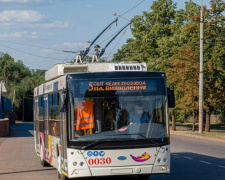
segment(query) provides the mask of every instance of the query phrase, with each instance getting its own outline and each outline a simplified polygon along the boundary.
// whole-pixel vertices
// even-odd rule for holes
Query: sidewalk
[[[57,180],[57,171],[54,167],[49,167],[43,168],[40,163],[40,158],[36,154],[34,148],[33,125],[32,123],[21,123],[19,124],[15,124],[11,126],[11,132],[9,137],[4,137],[0,138],[0,155],[1,159],[0,164],[0,179],[3,180],[41,180]]]

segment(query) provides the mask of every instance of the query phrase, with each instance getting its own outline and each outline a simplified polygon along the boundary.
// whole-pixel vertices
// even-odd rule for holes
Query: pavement
[[[48,179],[50,180],[57,179],[57,171],[52,167],[43,168],[40,163],[40,159],[37,156],[34,149],[33,124],[33,123],[22,123],[16,124],[11,126],[10,137],[0,138],[0,155],[1,159],[0,164],[0,180],[42,180]]]
[[[171,173],[168,175],[152,175],[150,179],[153,180],[211,180],[225,180],[225,143],[207,139],[191,138],[181,134],[174,134],[172,131],[171,136]],[[20,124],[16,124],[11,127],[12,130],[10,136],[6,138],[0,138],[0,155],[1,159],[0,164],[0,180],[57,180],[57,170],[51,166],[43,168],[40,163],[40,158],[35,154],[34,150],[33,127],[33,123],[22,123]],[[110,180],[121,179],[121,177],[101,177],[100,180]],[[138,179],[132,176],[133,177],[122,177],[124,179]]]

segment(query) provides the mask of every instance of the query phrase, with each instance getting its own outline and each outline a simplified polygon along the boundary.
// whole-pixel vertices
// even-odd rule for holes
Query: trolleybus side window
[[[39,132],[44,132],[44,109],[43,96],[40,96],[39,99],[38,103],[39,102],[38,106],[39,106],[38,118],[39,120]]]
[[[58,104],[59,100],[58,101],[59,96],[58,93],[53,93],[55,94],[49,94],[48,96],[49,102],[48,100],[49,104],[49,112],[48,110],[49,116],[48,120],[49,122],[49,135],[56,136],[60,136],[60,121],[59,106],[59,102]]]

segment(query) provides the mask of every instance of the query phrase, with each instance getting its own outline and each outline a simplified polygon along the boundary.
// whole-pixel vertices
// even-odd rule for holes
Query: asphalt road
[[[225,180],[225,144],[223,143],[176,135],[171,135],[171,173],[168,175],[152,175],[150,179],[153,180]],[[10,138],[0,138],[0,179],[9,180],[57,180],[57,170],[52,167],[43,168],[40,164],[39,158],[34,151],[33,128],[33,123],[26,123],[24,124],[17,124],[12,126],[12,132]],[[98,178],[103,180],[116,179],[138,179],[135,177],[119,177],[105,178]]]

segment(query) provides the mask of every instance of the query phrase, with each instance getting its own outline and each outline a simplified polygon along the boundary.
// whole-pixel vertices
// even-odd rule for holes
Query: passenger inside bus
[[[143,104],[139,103],[135,103],[134,107],[134,111],[131,111],[128,116],[127,120],[129,125],[131,125],[135,123],[149,123],[149,121],[150,121],[148,117],[144,111],[144,107]]]

